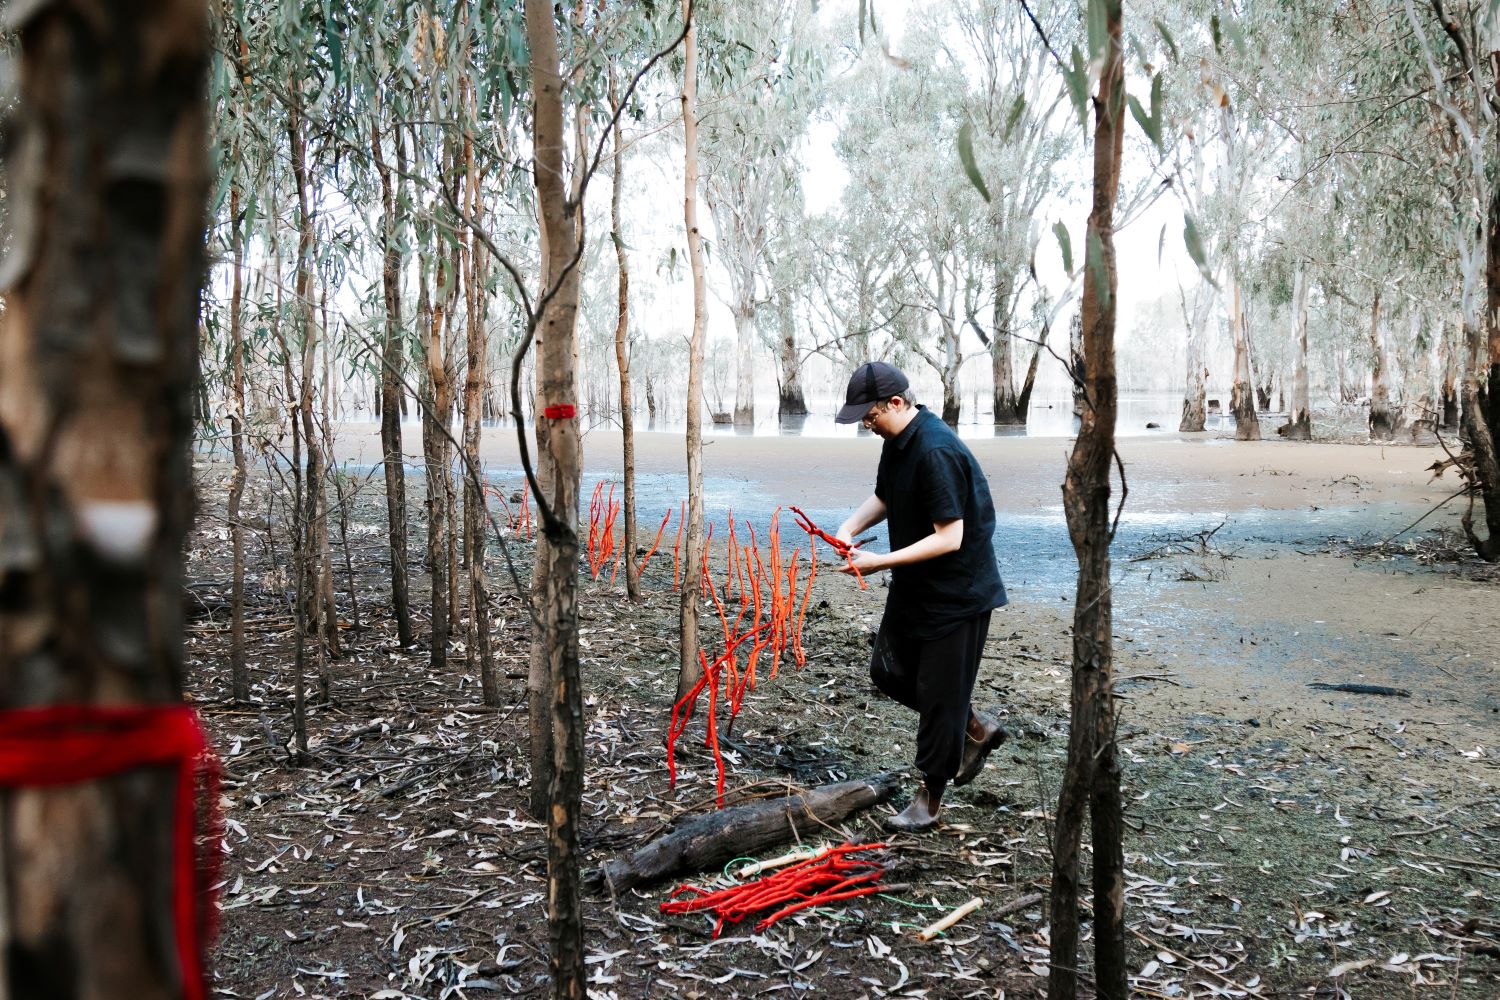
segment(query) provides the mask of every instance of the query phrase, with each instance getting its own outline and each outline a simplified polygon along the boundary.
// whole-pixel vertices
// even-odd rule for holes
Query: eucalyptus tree
[[[963,75],[958,68],[942,60],[938,35],[913,28],[899,67],[867,49],[843,86],[847,101],[837,147],[850,174],[845,201],[866,211],[882,213],[894,251],[892,269],[900,284],[899,305],[921,319],[905,323],[908,349],[935,369],[943,388],[942,415],[945,422],[956,425],[961,411],[957,376],[968,357],[963,351],[962,296],[975,253],[975,218],[980,215],[981,201],[954,157],[933,162],[931,149],[954,148],[962,116]]]
[[[796,197],[787,197],[796,204],[784,225],[780,226],[768,250],[769,265],[770,307],[774,319],[775,357],[778,393],[778,416],[783,421],[796,421],[809,413],[802,378],[802,366],[809,349],[803,347],[800,333],[803,311],[817,281],[815,269],[810,265],[815,253],[808,238],[809,222],[804,213],[799,188]]]
[[[757,325],[758,310],[775,294],[767,286],[767,253],[780,216],[799,205],[799,168],[793,151],[821,97],[822,58],[814,36],[815,5],[806,0],[774,0],[768,3],[700,5],[703,50],[700,140],[704,195],[714,223],[716,256],[728,277],[728,304],[736,330],[736,371],[733,421],[746,426],[754,424],[754,369],[761,338]]]
[[[701,420],[704,357],[707,334],[706,279],[702,235],[697,219],[700,188],[698,81],[699,69],[699,12],[694,0],[681,0],[685,34],[680,101],[684,140],[684,223],[692,281],[693,311],[689,345],[685,440],[688,496],[684,544],[685,566],[679,604],[679,673],[676,699],[683,699],[703,675],[698,634],[698,618],[701,576],[698,570],[703,554],[703,488]]]
[[[852,185],[846,188],[841,202],[830,212],[806,220],[800,261],[811,281],[805,300],[818,335],[807,351],[841,363],[850,373],[865,361],[889,356],[895,318],[906,308],[890,293],[897,260],[896,251],[889,235],[890,220],[868,192]],[[841,137],[836,148],[846,162],[857,156],[857,144]]]
[[[1110,518],[1111,469],[1114,463],[1117,402],[1114,344],[1118,283],[1113,235],[1126,118],[1125,65],[1122,0],[1087,0],[1087,47],[1074,46],[1070,67],[1064,70],[1080,117],[1093,110],[1093,198],[1086,231],[1086,260],[1080,313],[1085,363],[1081,382],[1085,403],[1080,431],[1070,456],[1063,488],[1065,518],[1079,568],[1075,599],[1068,759],[1059,794],[1053,840],[1049,1000],[1071,1000],[1077,993],[1079,854],[1083,814],[1089,813],[1093,852],[1092,904],[1096,992],[1101,999],[1124,1000],[1128,991],[1125,959],[1123,819],[1120,766],[1115,737],[1110,550],[1115,524]],[[1097,89],[1090,93],[1088,65],[1097,67]],[[1158,143],[1162,121],[1154,110],[1145,120],[1154,123]],[[1145,52],[1145,43],[1136,41],[1136,52]]]
[[[630,272],[629,255],[624,236],[621,209],[624,180],[624,148],[621,119],[623,110],[619,96],[617,59],[612,59],[608,71],[608,98],[613,118],[610,217],[610,234],[616,257],[617,272],[616,321],[614,332],[614,350],[618,377],[622,442],[623,498],[623,539],[627,597],[634,602],[641,599],[639,566],[635,558],[637,542],[637,521],[634,422],[630,361]]]
[[[1461,425],[1469,461],[1462,469],[1472,493],[1478,493],[1485,510],[1485,537],[1474,529],[1472,504],[1461,523],[1476,552],[1487,561],[1500,561],[1500,454],[1496,448],[1500,430],[1500,223],[1500,183],[1495,180],[1500,163],[1500,68],[1488,54],[1500,49],[1500,11],[1492,4],[1461,4],[1432,0],[1420,10],[1416,0],[1403,0],[1404,11],[1419,45],[1435,98],[1452,127],[1450,157],[1458,175],[1453,236],[1462,270],[1461,302],[1466,357]]]
[[[1202,103],[1202,121],[1219,145],[1216,184],[1206,215],[1213,217],[1217,236],[1211,253],[1223,266],[1224,295],[1233,350],[1229,409],[1235,420],[1235,440],[1257,440],[1261,437],[1254,392],[1255,381],[1251,365],[1253,337],[1248,323],[1244,269],[1256,250],[1257,230],[1254,223],[1259,165],[1272,157],[1285,135],[1267,122],[1254,85],[1263,79],[1261,71],[1272,57],[1275,49],[1268,38],[1262,48],[1246,41],[1247,31],[1231,14],[1212,15],[1212,45],[1202,49],[1202,86],[1196,95]]]
[[[18,997],[204,997],[210,986],[200,962],[205,906],[177,876],[192,867],[192,843],[178,838],[182,785],[203,737],[182,705],[184,545],[190,525],[193,487],[189,457],[208,193],[206,73],[210,56],[207,9],[193,0],[157,4],[58,2],[9,7],[6,20],[18,43],[5,68],[14,99],[7,102],[5,259],[0,278],[7,305],[0,334],[0,550],[0,678],[8,767],[0,849],[6,880],[0,934],[0,994]],[[159,743],[182,737],[179,755],[133,760],[119,737],[84,754],[73,744],[91,731]]]
[[[1078,149],[1078,132],[1059,125],[1067,88],[1053,67],[1043,33],[1055,45],[1070,45],[1080,23],[1068,2],[1038,3],[1030,14],[1009,0],[962,0],[949,6],[937,23],[943,55],[967,83],[962,103],[967,122],[957,139],[971,168],[981,177],[983,206],[979,215],[987,227],[976,240],[974,273],[966,283],[964,318],[990,350],[994,424],[1025,424],[1047,324],[1038,324],[1033,336],[1023,337],[1017,328],[1030,312],[1024,300],[1029,289],[1035,297],[1046,294],[1032,279],[1041,211],[1048,202],[1064,192],[1058,167]],[[1017,371],[1018,346],[1029,341],[1030,353],[1023,370]],[[1035,16],[1044,31],[1036,31],[1030,16]]]
[[[1202,432],[1206,426],[1207,383],[1210,372],[1206,362],[1213,313],[1218,291],[1218,266],[1205,260],[1200,265],[1201,280],[1190,290],[1178,279],[1180,300],[1186,332],[1185,385],[1179,432]],[[1186,231],[1201,248],[1205,204],[1210,193],[1207,183],[1206,162],[1203,149],[1189,128],[1184,142],[1175,147],[1176,162],[1174,174],[1179,179],[1175,187],[1187,221]]]
[[[389,51],[399,40],[387,16],[355,20],[368,31],[355,30],[364,44],[359,64],[368,74],[362,81],[368,92],[370,158],[378,177],[380,196],[381,303],[384,321],[379,340],[380,428],[390,566],[391,608],[401,646],[410,647],[415,641],[410,605],[406,487],[401,422],[405,391],[404,385],[406,341],[403,317],[402,276],[406,268],[404,215],[409,203],[405,196],[406,152],[403,130],[389,122],[388,106],[403,101],[402,88],[393,84],[395,73]]]

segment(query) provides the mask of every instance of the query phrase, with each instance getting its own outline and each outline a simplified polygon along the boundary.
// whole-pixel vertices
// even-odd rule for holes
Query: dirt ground
[[[1449,505],[1387,546],[1375,546],[1443,499],[1454,486],[1426,477],[1436,448],[1233,443],[1173,436],[1122,441],[1130,494],[1116,553],[1115,613],[1128,824],[1126,851],[1132,985],[1138,996],[1494,997],[1500,994],[1500,598],[1493,569],[1461,557]],[[228,701],[223,467],[205,459],[191,567],[190,682],[227,767],[224,918],[215,971],[220,997],[446,998],[545,995],[545,850],[541,827],[529,813],[523,683],[529,626],[498,559],[491,618],[508,706],[486,710],[459,646],[444,676],[430,673],[426,648],[399,649],[385,604],[387,560],[379,479],[362,487],[347,539],[355,587],[339,579],[344,655],[330,664],[331,698],[311,711],[313,765],[289,766],[290,623],[278,568],[287,532],[267,478],[252,483],[251,663],[258,706]],[[1057,439],[974,440],[1016,549],[1001,552],[1013,604],[995,615],[976,700],[1004,718],[1014,734],[975,783],[945,796],[944,824],[925,836],[886,838],[877,826],[905,797],[828,832],[827,842],[885,840],[889,881],[912,889],[799,914],[758,933],[741,924],[714,941],[708,917],[663,915],[658,907],[678,881],[711,882],[710,872],[588,902],[591,995],[599,997],[1027,997],[1044,995],[1047,941],[1045,905],[1006,906],[1047,889],[1049,819],[1065,750],[1071,599],[1058,491],[1066,444]],[[581,608],[588,722],[585,851],[593,865],[641,845],[679,818],[713,808],[713,767],[696,724],[683,741],[678,785],[669,788],[662,744],[676,679],[671,561],[657,556],[648,572],[646,602],[629,605],[620,586],[584,579]],[[731,791],[747,798],[910,766],[914,720],[871,690],[864,668],[885,593],[820,572],[804,632],[808,664],[760,684],[725,745]],[[754,518],[776,503],[845,510],[868,493],[878,440],[718,438],[708,447],[709,498]],[[654,501],[674,496],[681,438],[643,434],[639,470]],[[933,944],[918,943],[913,931],[975,895],[985,905]],[[487,473],[518,488],[513,439],[505,430],[488,436]],[[586,448],[592,477],[617,475],[617,434],[592,433]],[[345,427],[338,440],[353,470],[377,454],[366,429]],[[1327,690],[1313,684],[1378,686],[1388,692]],[[527,545],[507,538],[524,567]]]

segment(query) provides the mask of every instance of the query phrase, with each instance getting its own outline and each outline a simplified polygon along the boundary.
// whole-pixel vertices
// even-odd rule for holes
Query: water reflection
[[[774,406],[756,410],[759,415],[754,424],[736,424],[728,413],[711,415],[702,423],[703,436],[764,436],[857,438],[872,436],[861,424],[835,424],[833,404],[813,403],[816,413],[780,414]],[[1079,432],[1081,422],[1070,396],[1031,400],[1026,425],[992,424],[990,412],[966,404],[957,431],[964,438],[1073,437]],[[1116,436],[1123,437],[1176,433],[1181,419],[1182,398],[1180,393],[1123,394],[1118,401]],[[645,417],[644,413],[637,421],[637,430],[681,434],[686,427],[680,415]],[[1205,420],[1205,432],[1216,435],[1230,434],[1234,430],[1234,416],[1210,405]],[[590,429],[619,429],[616,418],[587,422]],[[509,417],[484,422],[487,427],[514,426]]]

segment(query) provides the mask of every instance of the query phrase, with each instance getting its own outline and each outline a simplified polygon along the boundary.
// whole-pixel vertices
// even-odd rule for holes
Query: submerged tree
[[[1465,475],[1484,508],[1486,534],[1482,537],[1474,528],[1472,505],[1462,518],[1463,528],[1476,553],[1489,562],[1500,561],[1500,382],[1500,184],[1495,181],[1500,134],[1500,66],[1485,54],[1492,46],[1479,44],[1479,39],[1492,39],[1500,28],[1500,11],[1493,5],[1450,10],[1443,0],[1430,0],[1430,11],[1419,15],[1416,0],[1405,0],[1404,9],[1420,45],[1437,101],[1452,127],[1451,155],[1458,178],[1454,200],[1459,211],[1453,233],[1462,269],[1461,304],[1466,362],[1463,381],[1461,431],[1466,447]]]

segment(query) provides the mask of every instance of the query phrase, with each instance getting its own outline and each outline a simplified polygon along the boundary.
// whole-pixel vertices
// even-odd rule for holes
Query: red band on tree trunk
[[[217,929],[217,908],[211,893],[219,872],[218,801],[219,768],[195,712],[187,706],[111,707],[65,705],[0,711],[0,787],[46,787],[86,782],[145,767],[170,766],[178,770],[173,839],[175,845],[173,907],[185,1000],[205,1000],[205,952]],[[205,805],[207,843],[200,858],[196,844],[199,793]]]
[[[570,404],[561,404],[544,407],[543,416],[548,419],[567,419],[575,417],[576,413],[576,409],[574,405]]]

